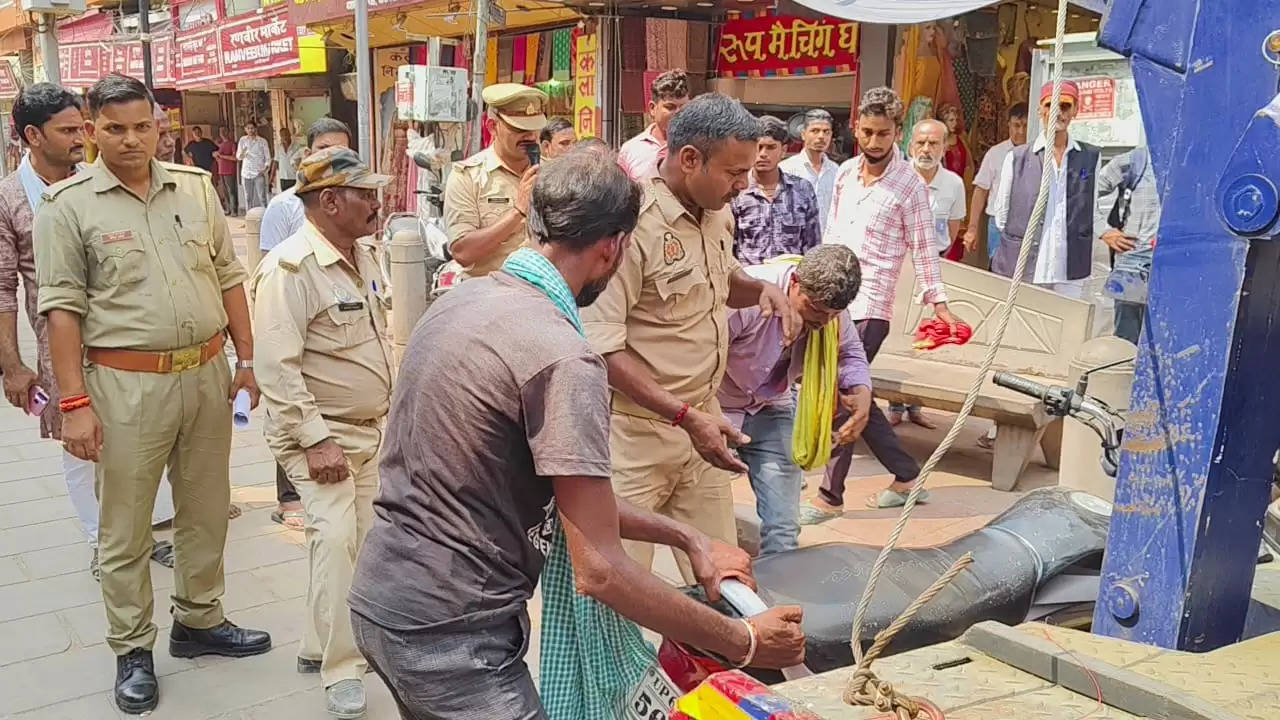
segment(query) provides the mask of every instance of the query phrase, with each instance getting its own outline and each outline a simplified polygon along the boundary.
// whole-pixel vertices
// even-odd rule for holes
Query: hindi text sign
[[[755,77],[830,74],[855,72],[857,68],[859,33],[857,23],[828,18],[813,20],[790,16],[767,16],[758,18],[733,20],[724,24],[717,49],[717,74],[727,77]]]
[[[221,72],[220,54],[218,44],[218,29],[213,26],[193,32],[179,33],[175,39],[175,50],[173,55],[177,81],[177,87],[185,89],[218,83]]]
[[[577,39],[577,51],[574,78],[574,116],[573,120],[576,134],[579,139],[594,137],[598,135],[598,116],[596,98],[598,64],[598,36],[594,33],[581,35]]]
[[[218,28],[218,45],[221,54],[222,76],[223,81],[230,81],[270,76],[295,70],[301,65],[298,52],[297,31],[285,8],[280,7],[244,19],[225,22]]]

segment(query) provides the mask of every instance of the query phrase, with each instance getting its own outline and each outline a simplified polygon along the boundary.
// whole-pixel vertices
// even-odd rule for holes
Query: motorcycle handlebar
[[[739,581],[731,579],[723,579],[720,584],[721,597],[744,617],[751,617],[764,612],[769,609],[767,604],[753,591],[747,586]],[[785,679],[792,680],[810,676],[814,674],[805,665],[802,664],[782,669],[782,673]]]
[[[1044,399],[1049,393],[1051,389],[1047,386],[1010,373],[1002,372],[996,372],[992,380],[995,384],[1035,398]]]

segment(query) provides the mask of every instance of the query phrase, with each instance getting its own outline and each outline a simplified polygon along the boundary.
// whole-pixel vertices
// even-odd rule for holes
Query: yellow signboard
[[[577,54],[574,78],[574,123],[576,134],[579,139],[596,137],[598,133],[598,117],[596,96],[598,61],[598,36],[593,33],[581,35],[577,39]]]

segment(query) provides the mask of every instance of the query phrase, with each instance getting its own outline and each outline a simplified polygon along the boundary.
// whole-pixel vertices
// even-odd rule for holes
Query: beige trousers
[[[310,569],[307,597],[307,615],[299,658],[321,661],[321,679],[325,688],[347,679],[363,679],[367,665],[354,640],[347,600],[358,554],[373,519],[373,502],[379,487],[378,461],[383,432],[378,425],[355,425],[329,420],[330,435],[345,452],[350,468],[350,478],[339,483],[321,484],[311,481],[304,451],[273,436],[268,427],[268,445],[298,491],[305,509],[305,537]]]
[[[149,563],[152,546],[152,514],[162,473],[168,464],[174,506],[175,588],[172,597],[174,621],[201,630],[218,625],[224,620],[221,598],[224,592],[223,557],[230,499],[229,460],[231,441],[231,407],[227,400],[231,379],[229,364],[219,356],[199,368],[168,374],[123,371],[90,364],[85,369],[85,385],[103,427],[103,448],[96,470],[96,490],[101,511],[98,534],[101,586],[108,619],[107,643],[117,655],[153,646],[158,630],[152,621],[154,600]]]
[[[611,418],[611,452],[613,467],[613,488],[617,496],[640,508],[658,513],[690,525],[716,539],[736,546],[736,527],[731,490],[734,474],[714,467],[696,452],[687,433],[669,422],[638,417],[615,412]],[[651,568],[654,546],[648,543],[624,540],[624,546],[630,556],[645,568]],[[675,551],[676,560],[685,582],[692,584],[697,581],[684,552]],[[719,413],[719,407],[713,403],[706,411]]]

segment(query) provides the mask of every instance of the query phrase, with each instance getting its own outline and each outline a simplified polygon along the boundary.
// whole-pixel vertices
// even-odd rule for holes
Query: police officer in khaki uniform
[[[109,623],[107,643],[117,655],[116,702],[127,713],[142,713],[157,706],[158,692],[151,651],[156,635],[148,557],[151,551],[151,515],[161,471],[168,465],[174,497],[176,566],[169,654],[177,658],[213,654],[237,657],[267,652],[272,644],[268,633],[238,628],[225,620],[221,599],[224,590],[223,559],[230,492],[231,399],[242,388],[256,405],[258,391],[252,369],[253,346],[243,283],[247,276],[235,257],[227,223],[206,171],[153,160],[158,135],[151,94],[139,81],[113,73],[88,91],[90,118],[86,128],[101,152],[94,166],[48,189],[36,220],[36,258],[40,312],[47,316],[54,369],[61,394],[63,444],[72,455],[95,463],[100,512],[101,585]],[[233,378],[222,350],[228,330],[240,363]]]
[[[383,419],[389,410],[392,375],[386,320],[387,285],[372,251],[357,239],[375,233],[379,206],[377,191],[391,178],[372,174],[351,149],[333,147],[309,156],[300,166],[297,191],[306,212],[305,225],[265,256],[254,277],[253,290],[259,380],[267,410],[265,430],[269,447],[301,496],[305,509],[305,534],[310,564],[307,622],[297,661],[299,672],[319,672],[326,689],[329,713],[339,718],[361,717],[366,707],[362,680],[367,666],[354,641],[347,600],[357,555],[372,521],[373,501],[379,485],[378,461]]]
[[[493,139],[490,147],[454,165],[445,189],[444,209],[451,254],[469,277],[483,276],[499,268],[508,256],[527,242],[525,219],[528,213],[530,193],[537,174],[537,167],[531,163],[529,152],[539,149],[539,133],[547,122],[544,108],[549,98],[541,91],[515,82],[487,86],[481,95],[488,108],[487,127]]]
[[[733,256],[733,218],[727,203],[747,185],[760,126],[738,101],[721,95],[703,95],[675,114],[668,131],[669,153],[655,177],[645,182],[646,194],[628,252],[604,294],[581,313],[585,331],[594,349],[606,358],[612,388],[611,450],[616,494],[635,505],[670,516],[723,541],[735,544],[736,536],[730,486],[733,475],[748,470],[730,446],[748,442],[721,413],[716,397],[725,369],[728,345],[726,309],[759,305],[767,313],[782,313],[786,337],[793,339],[801,324],[779,287],[753,279],[743,271]],[[652,563],[652,545],[628,542],[628,552],[645,567]],[[696,581],[686,558],[676,555],[686,582]]]

